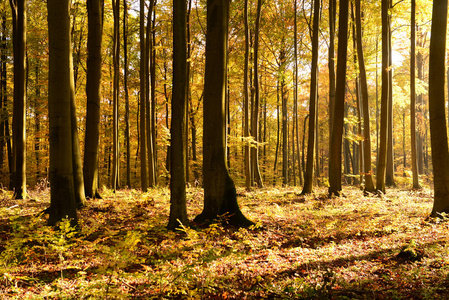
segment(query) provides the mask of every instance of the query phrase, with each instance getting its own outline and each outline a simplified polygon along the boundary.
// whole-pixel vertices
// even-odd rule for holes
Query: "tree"
[[[48,0],[47,4],[48,12],[49,50],[49,95],[48,95],[50,142],[50,165],[49,176],[51,188],[50,197],[51,201],[49,211],[49,217],[48,221],[49,225],[54,225],[63,218],[68,217],[74,225],[77,222],[74,174],[73,162],[72,113],[72,99],[74,99],[74,87],[73,70],[71,49],[70,28],[69,9],[70,5],[69,0]]]
[[[340,6],[339,27],[338,42],[336,88],[336,92],[333,117],[333,129],[330,147],[329,170],[329,195],[334,194],[338,196],[341,190],[341,164],[342,160],[341,158],[342,140],[344,120],[345,101],[346,81],[347,48],[348,40],[348,0],[340,0]]]
[[[413,181],[413,189],[420,189],[418,174],[417,158],[416,129],[416,89],[415,84],[416,80],[415,71],[415,62],[416,32],[416,18],[415,14],[416,6],[415,0],[411,0],[411,42],[410,65],[410,121],[411,149],[411,161]]]
[[[248,0],[245,0],[244,5],[244,23],[245,43],[244,66],[243,90],[244,98],[244,137],[247,139],[250,137],[249,122],[249,103],[248,80],[249,58],[249,54],[250,50],[249,48],[250,44],[250,40],[248,18]],[[251,161],[250,148],[249,141],[245,139],[245,167],[246,189],[249,190],[252,184],[251,175]]]
[[[385,179],[386,171],[387,151],[388,135],[387,136],[388,125],[389,91],[389,46],[388,42],[389,30],[388,12],[390,0],[382,0],[381,8],[382,20],[382,70],[381,75],[382,79],[381,102],[381,113],[379,147],[377,167],[376,190],[385,194]]]
[[[112,186],[114,193],[119,185],[119,141],[118,137],[119,133],[118,126],[119,128],[119,111],[118,113],[119,105],[119,94],[120,72],[119,68],[120,64],[120,5],[120,0],[112,0],[113,12],[114,23],[113,28],[113,67],[114,71],[113,80],[113,159],[112,182]]]
[[[437,216],[442,213],[449,213],[449,154],[445,113],[445,98],[444,94],[445,84],[445,57],[447,18],[448,0],[434,0],[433,4],[429,60],[429,109],[432,157],[434,180],[434,202],[431,214],[433,216]]]
[[[87,73],[86,91],[87,101],[85,145],[83,169],[84,173],[85,193],[86,197],[93,198],[101,198],[98,190],[99,186],[98,180],[99,174],[99,147],[100,125],[101,75],[102,54],[101,52],[102,44],[103,18],[104,0],[87,0],[88,22],[88,37],[87,46],[88,50]]]
[[[230,1],[226,0],[207,0],[206,62],[205,71],[203,128],[203,165],[204,207],[202,213],[195,218],[194,222],[201,223],[209,221],[226,214],[230,223],[239,226],[248,226],[252,224],[243,214],[238,206],[235,185],[228,172],[226,161],[225,98],[227,79],[227,44]]]
[[[252,134],[256,145],[251,148],[252,170],[254,173],[254,179],[256,183],[259,187],[263,186],[262,178],[260,173],[259,162],[259,123],[260,95],[260,88],[259,81],[258,62],[259,42],[260,26],[261,14],[262,0],[258,0],[257,5],[256,22],[255,26],[254,49],[254,105],[252,123]]]
[[[126,185],[129,189],[131,186],[131,165],[130,134],[130,111],[129,98],[128,77],[129,71],[128,48],[128,22],[129,16],[127,0],[123,0],[124,11],[123,24],[124,62],[124,81],[125,103],[125,125],[126,163]]]
[[[25,81],[26,70],[26,0],[10,0],[13,20],[13,42],[14,64],[14,91],[13,114],[13,168],[14,178],[13,182],[14,190],[14,198],[19,199],[23,199],[27,196],[26,185],[26,123],[26,79]]]
[[[187,85],[187,58],[186,19],[187,8],[186,1],[173,0],[173,82],[171,130],[170,165],[170,214],[168,228],[172,230],[178,228],[179,222],[186,226],[189,224],[187,215],[186,202],[186,164],[185,155],[186,149],[185,147],[186,133],[185,129]]]
[[[310,88],[309,111],[308,145],[307,150],[307,158],[306,169],[304,177],[304,186],[301,194],[307,194],[312,192],[313,182],[313,171],[315,139],[316,121],[317,99],[318,91],[317,93],[318,61],[318,56],[319,46],[318,42],[319,38],[319,29],[320,7],[320,1],[316,0],[314,2],[312,41],[312,55],[311,78]]]
[[[363,143],[364,149],[363,153],[364,157],[364,169],[365,183],[364,192],[375,192],[374,185],[372,176],[371,161],[371,137],[370,126],[369,103],[369,98],[367,81],[363,48],[362,37],[361,10],[361,0],[355,0],[356,14],[356,29],[357,51],[358,62],[359,66],[360,78],[361,98],[363,113],[363,133],[364,139]]]
[[[146,77],[147,71],[146,56],[145,29],[145,0],[140,0],[140,11],[139,15],[140,19],[139,33],[140,39],[140,93],[139,92],[140,100],[140,166],[141,172],[140,176],[141,180],[141,186],[142,192],[147,192],[148,187],[147,170],[147,159],[146,155],[147,151],[146,128],[146,100],[147,88]]]

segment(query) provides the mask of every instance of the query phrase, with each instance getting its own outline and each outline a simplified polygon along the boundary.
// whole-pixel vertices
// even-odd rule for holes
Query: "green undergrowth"
[[[205,228],[191,228],[181,223],[177,232],[166,231],[169,212],[169,190],[160,188],[143,194],[136,190],[102,191],[103,200],[91,200],[79,214],[80,227],[70,228],[70,220],[63,220],[56,229],[45,226],[47,217],[40,213],[49,205],[48,188],[31,191],[29,200],[10,200],[11,195],[4,191],[0,198],[0,299],[287,299],[449,299],[449,223],[446,216],[436,219],[428,219],[432,204],[432,192],[426,189],[415,191],[391,189],[383,197],[365,196],[358,189],[345,187],[343,197],[328,198],[323,190],[307,196],[300,196],[300,190],[294,188],[284,189],[266,188],[252,191],[238,190],[240,204],[244,214],[257,225],[245,229],[225,226],[226,218]],[[202,189],[190,188],[187,195],[190,220],[201,211],[203,195]]]

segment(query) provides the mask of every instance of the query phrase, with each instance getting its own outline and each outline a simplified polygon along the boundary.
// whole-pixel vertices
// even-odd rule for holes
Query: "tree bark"
[[[448,0],[434,0],[433,5],[430,46],[429,63],[429,108],[432,156],[434,179],[434,202],[431,214],[433,216],[438,216],[442,213],[449,213],[449,154],[445,113],[445,98],[444,94],[445,84],[445,55]]]
[[[371,193],[375,191],[374,186],[372,175],[371,162],[371,137],[370,126],[369,103],[369,96],[368,89],[364,56],[362,38],[361,9],[361,0],[355,0],[356,12],[356,29],[357,51],[360,79],[361,98],[363,113],[363,133],[364,139],[363,143],[364,169],[365,184],[364,189],[365,192],[371,192]]]
[[[181,224],[185,226],[189,225],[187,214],[186,201],[186,164],[185,147],[186,133],[185,129],[187,85],[187,57],[186,18],[187,8],[186,1],[181,1],[173,0],[173,87],[172,102],[171,135],[170,176],[170,212],[168,228],[174,230]]]
[[[312,47],[312,55],[311,78],[310,89],[309,112],[308,144],[307,153],[307,161],[304,179],[304,186],[301,194],[307,194],[312,193],[313,187],[313,177],[315,137],[317,98],[318,66],[318,56],[319,46],[318,42],[319,38],[320,0],[314,0],[313,24]]]
[[[249,123],[249,103],[248,80],[249,58],[249,46],[250,42],[248,19],[248,0],[245,0],[244,5],[245,46],[244,67],[243,91],[244,97],[244,130],[245,146],[244,150],[245,154],[245,181],[246,189],[249,190],[252,184],[251,175],[251,160],[250,151],[251,149],[248,140],[250,136]]]
[[[142,192],[147,192],[148,187],[147,168],[147,147],[146,112],[147,114],[146,107],[147,81],[146,78],[147,71],[146,56],[145,29],[145,0],[140,0],[140,24],[139,28],[140,44],[140,104],[140,150],[141,186]]]
[[[202,213],[195,218],[195,222],[202,223],[210,221],[224,215],[228,218],[229,223],[240,226],[248,226],[252,224],[241,212],[237,202],[235,184],[229,175],[226,163],[225,110],[225,98],[227,78],[227,44],[230,1],[226,0],[207,0],[207,7],[206,63],[205,70],[203,130],[203,168],[204,190],[204,208]]]
[[[415,71],[416,67],[415,63],[416,47],[416,16],[415,18],[416,5],[415,0],[411,0],[411,42],[410,65],[410,118],[411,152],[411,163],[413,182],[412,189],[419,189],[420,187],[418,174],[417,157],[416,130],[416,89],[415,85],[416,79]]]
[[[74,97],[74,85],[70,35],[69,0],[48,0],[47,4],[48,12],[49,48],[49,98],[50,162],[50,169],[49,176],[51,189],[50,196],[51,200],[48,221],[49,225],[54,225],[59,221],[66,217],[70,219],[72,224],[76,224],[77,220],[73,162],[73,130],[72,105]]]
[[[388,119],[389,97],[389,50],[388,41],[389,29],[388,12],[390,0],[382,0],[381,10],[382,16],[382,71],[381,75],[382,79],[381,102],[380,127],[379,148],[377,166],[376,190],[379,192],[385,193],[385,182],[386,170],[387,154],[388,132]]]
[[[101,79],[101,67],[102,59],[101,55],[103,22],[103,10],[104,4],[103,0],[87,0],[88,22],[88,46],[87,74],[86,89],[87,103],[86,126],[85,145],[83,171],[84,171],[85,195],[90,198],[101,198],[99,191],[98,175],[99,169],[99,141],[100,127]]]
[[[259,162],[259,147],[258,143],[260,142],[259,137],[260,98],[260,89],[259,82],[258,63],[259,41],[260,28],[261,14],[262,0],[258,0],[257,5],[256,22],[255,27],[254,50],[254,110],[252,124],[252,134],[256,144],[251,150],[252,169],[254,173],[254,180],[258,187],[262,187],[263,185],[262,177],[260,173]]]
[[[113,157],[112,182],[112,186],[114,193],[119,186],[119,117],[119,105],[120,85],[119,87],[120,79],[120,63],[119,65],[120,57],[120,0],[112,0],[114,22],[113,27],[113,67],[114,71],[113,78]]]
[[[342,160],[341,157],[342,141],[344,118],[345,95],[346,79],[347,50],[348,38],[348,0],[341,0],[340,3],[339,26],[338,43],[336,89],[336,95],[335,99],[332,137],[330,146],[329,169],[329,195],[339,195],[341,190],[341,164]]]
[[[27,26],[26,7],[26,0],[10,0],[13,20],[13,43],[14,65],[14,89],[13,112],[13,150],[14,172],[14,178],[13,182],[14,188],[14,198],[19,199],[25,199],[27,195],[26,184],[26,82],[25,78],[26,70],[26,30]]]
[[[129,115],[130,111],[129,102],[128,75],[129,73],[128,50],[128,19],[129,17],[127,0],[123,0],[124,11],[123,24],[124,60],[124,81],[125,103],[125,133],[126,155],[126,186],[131,189],[131,163],[130,158],[131,154],[130,147],[130,126],[129,121],[130,117]]]

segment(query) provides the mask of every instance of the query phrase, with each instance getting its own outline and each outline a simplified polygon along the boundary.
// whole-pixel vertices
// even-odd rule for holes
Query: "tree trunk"
[[[388,74],[389,78],[388,97],[389,101],[388,108],[388,135],[387,156],[386,175],[385,182],[386,186],[395,186],[394,177],[394,159],[393,136],[393,83],[392,78],[393,80],[392,60],[391,22],[391,15],[389,15],[388,20],[388,47],[389,69]],[[392,7],[392,0],[390,0],[390,10]]]
[[[50,169],[49,175],[51,190],[50,194],[51,200],[48,221],[49,225],[54,225],[59,221],[66,217],[70,219],[72,224],[76,224],[77,220],[73,165],[73,144],[72,105],[74,97],[74,87],[70,35],[69,0],[47,0],[48,15],[49,47],[49,105]]]
[[[120,34],[120,0],[112,0],[114,23],[113,27],[114,31],[113,38],[113,66],[114,70],[113,81],[113,159],[112,182],[112,186],[114,193],[118,187],[119,188],[119,125],[119,103],[120,89],[119,85],[120,79]]]
[[[282,115],[282,171],[283,185],[288,185],[289,176],[288,171],[288,151],[289,147],[288,138],[288,122],[287,99],[285,81],[282,77],[280,88],[281,95]],[[285,73],[286,62],[285,51],[281,49],[279,58],[280,64],[280,72],[281,74]]]
[[[127,0],[123,0],[124,11],[123,24],[124,61],[124,81],[125,103],[125,132],[126,154],[126,186],[131,189],[131,167],[130,154],[131,156],[130,147],[130,128],[129,115],[130,111],[129,102],[128,76],[129,71],[128,52],[128,9]]]
[[[186,174],[185,170],[186,166],[185,146],[186,134],[185,127],[187,86],[188,82],[187,71],[187,57],[186,18],[187,8],[186,1],[179,1],[173,0],[173,87],[172,102],[171,135],[170,176],[170,214],[168,228],[172,230],[176,229],[181,224],[185,226],[189,225],[187,214],[186,201]]]
[[[99,142],[100,126],[101,80],[101,69],[102,59],[101,54],[103,22],[103,10],[104,4],[103,0],[87,0],[88,22],[88,42],[87,78],[86,85],[87,105],[86,124],[85,145],[83,171],[84,171],[85,195],[90,198],[101,198],[99,191],[98,175],[99,169]]]
[[[153,115],[153,110],[152,106],[153,102],[152,98],[152,79],[151,75],[152,53],[152,23],[151,21],[152,17],[152,13],[154,9],[155,0],[151,0],[150,5],[147,16],[146,38],[145,43],[146,43],[145,62],[145,73],[146,91],[145,95],[146,117],[146,130],[148,165],[148,181],[149,187],[154,187],[155,183],[155,159],[154,161],[153,123],[152,119]]]
[[[14,185],[14,198],[19,199],[25,199],[27,195],[26,186],[26,98],[26,83],[25,79],[26,67],[26,30],[27,26],[26,7],[26,0],[10,0],[13,20],[13,43],[14,65],[14,90],[13,113],[13,143],[14,177],[13,183]]]
[[[207,0],[207,7],[206,63],[205,70],[203,132],[203,167],[204,189],[204,208],[202,213],[195,218],[195,222],[202,223],[215,219],[220,216],[226,215],[230,223],[241,226],[248,226],[252,224],[242,213],[238,205],[235,186],[233,181],[229,175],[226,164],[225,110],[225,98],[227,78],[227,44],[230,1],[226,0]]]
[[[318,91],[317,93],[318,71],[318,58],[319,46],[318,42],[319,38],[319,30],[320,8],[320,1],[316,0],[314,2],[313,23],[312,46],[312,55],[311,78],[310,89],[309,112],[308,144],[307,153],[307,162],[304,180],[304,186],[301,194],[307,194],[312,193],[313,185],[314,150],[315,144],[316,117],[317,99]]]
[[[410,118],[411,152],[411,164],[412,170],[413,182],[412,189],[419,189],[420,187],[419,182],[417,160],[416,129],[416,89],[415,84],[416,80],[415,76],[415,72],[416,38],[416,16],[415,18],[416,5],[415,0],[411,0],[411,42],[410,65]]]
[[[429,104],[431,143],[434,180],[434,203],[431,214],[433,216],[438,216],[442,213],[449,213],[449,154],[445,113],[445,98],[444,94],[445,84],[445,54],[448,4],[446,0],[433,0],[433,6],[431,32],[429,62]]]
[[[249,104],[248,81],[249,57],[249,38],[248,11],[248,0],[245,0],[244,5],[244,15],[245,45],[244,68],[243,90],[244,98],[244,122],[245,154],[245,174],[246,182],[245,180],[246,189],[249,190],[252,184],[251,175],[251,160],[250,151],[251,149],[248,140],[250,136],[249,123]]]
[[[140,11],[139,15],[140,19],[139,33],[140,39],[140,152],[141,184],[142,192],[147,192],[148,187],[147,168],[147,156],[146,119],[146,104],[147,84],[146,77],[147,71],[146,56],[145,29],[145,0],[140,0]]]
[[[345,92],[346,82],[347,47],[348,41],[348,0],[340,0],[339,23],[338,46],[337,62],[336,93],[335,99],[332,137],[330,146],[329,161],[329,195],[339,195],[341,190],[341,166],[342,158],[341,160],[342,141],[344,118]]]
[[[381,120],[380,125],[379,151],[378,153],[376,190],[385,194],[385,182],[386,170],[387,154],[388,132],[388,120],[389,98],[389,50],[388,41],[389,29],[388,12],[390,0],[382,0],[381,10],[382,16],[382,80],[381,103],[381,112],[380,116]]]
[[[335,98],[335,35],[336,13],[337,9],[336,8],[336,0],[330,0],[329,3],[329,49],[328,58],[329,80],[329,143],[330,145],[333,127],[334,108]]]
[[[365,65],[362,38],[361,9],[361,0],[355,0],[356,12],[356,29],[357,51],[360,79],[361,98],[363,113],[363,122],[364,126],[363,131],[364,140],[363,142],[364,170],[365,184],[364,191],[367,192],[371,192],[371,193],[375,191],[374,186],[372,175],[371,162],[371,138],[370,126],[369,103],[369,97]]]
[[[7,58],[6,53],[7,49],[6,26],[6,9],[1,12],[1,20],[0,43],[0,115],[5,117],[0,118],[0,170],[2,170],[3,164],[5,160],[4,152],[7,139],[6,132],[6,126],[8,118],[6,113],[7,99]]]
[[[252,168],[254,175],[254,180],[258,187],[262,187],[263,185],[262,178],[260,173],[259,162],[259,147],[258,143],[260,142],[259,137],[259,120],[260,115],[259,111],[260,107],[260,87],[259,82],[258,63],[259,41],[260,26],[261,14],[262,0],[258,0],[257,5],[256,21],[255,28],[254,51],[254,110],[252,124],[252,134],[256,144],[251,150]]]

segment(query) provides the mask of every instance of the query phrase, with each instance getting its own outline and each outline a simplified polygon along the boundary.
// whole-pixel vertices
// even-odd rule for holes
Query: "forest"
[[[0,298],[9,299],[449,299],[449,170],[448,121],[447,0],[275,0],[110,0],[8,0],[0,2]]]

